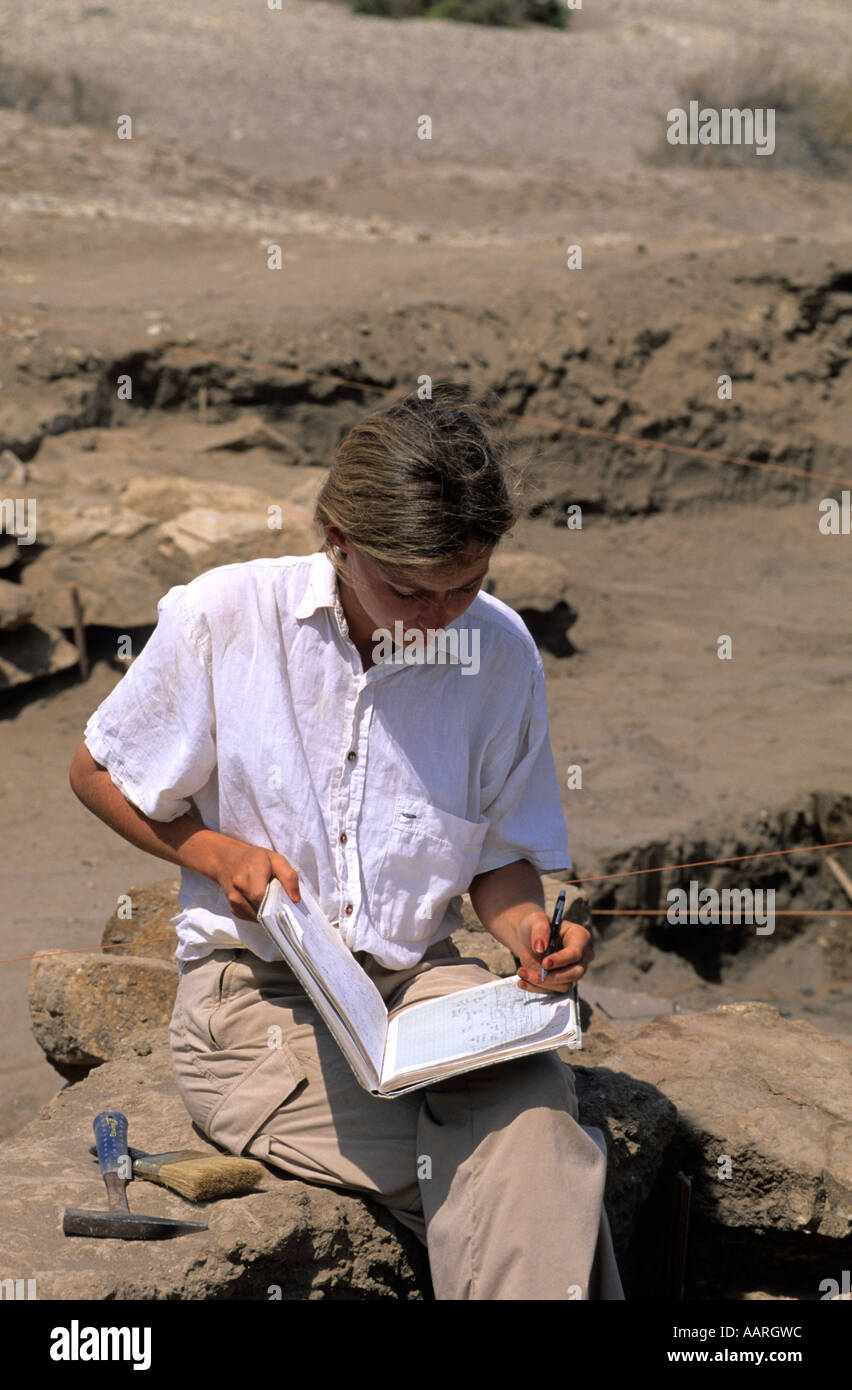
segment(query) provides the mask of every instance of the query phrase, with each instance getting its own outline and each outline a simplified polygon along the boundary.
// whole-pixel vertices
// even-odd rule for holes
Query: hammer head
[[[80,1236],[129,1240],[146,1240],[167,1238],[186,1233],[206,1230],[207,1226],[203,1223],[140,1215],[130,1212],[124,1188],[132,1169],[127,1147],[127,1119],[120,1111],[105,1111],[97,1115],[93,1123],[100,1168],[109,1198],[108,1210],[66,1209],[63,1218],[63,1231],[66,1236]]]
[[[63,1231],[66,1236],[71,1235],[129,1240],[147,1240],[168,1238],[189,1232],[206,1230],[207,1226],[203,1223],[140,1215],[129,1212],[102,1210],[66,1209],[63,1216]]]

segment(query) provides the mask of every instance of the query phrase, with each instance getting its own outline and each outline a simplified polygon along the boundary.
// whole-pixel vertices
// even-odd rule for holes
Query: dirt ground
[[[117,8],[37,0],[0,20],[3,56],[58,75],[75,70],[92,111],[115,90],[118,111],[140,112],[134,141],[42,108],[0,111],[0,430],[47,479],[79,432],[43,440],[43,423],[135,351],[174,370],[174,399],[154,396],[126,417],[93,420],[99,493],[152,466],[196,479],[237,480],[280,496],[281,466],[263,449],[213,463],[193,447],[202,368],[216,419],[246,403],[291,427],[310,464],[327,467],[337,434],[381,397],[412,389],[419,371],[473,380],[500,392],[531,475],[530,511],[508,546],[566,559],[572,571],[573,657],[545,656],[553,746],[577,876],[592,875],[638,846],[701,840],[702,826],[801,803],[814,791],[850,792],[848,605],[850,537],[820,535],[818,501],[850,487],[852,244],[848,181],[799,161],[742,159],[726,167],[665,158],[665,113],[699,70],[726,74],[738,54],[798,55],[827,81],[849,70],[843,3],[809,6],[805,40],[800,6],[721,3],[702,21],[686,2],[586,6],[566,34],[355,18],[339,5],[291,2],[283,15],[223,0]],[[119,892],[163,877],[167,867],[126,845],[84,811],[68,790],[67,768],[87,718],[118,677],[102,659],[85,684],[61,682],[8,706],[0,723],[0,957],[6,1045],[0,1071],[0,1137],[24,1123],[61,1084],[29,1034],[26,957],[35,950],[95,946]],[[775,991],[792,1014],[849,1037],[852,987],[827,967],[817,941],[830,919],[803,917],[795,939],[768,941],[751,972],[708,986],[679,956],[658,950],[644,971],[605,939],[599,950],[600,983],[661,993],[695,985],[689,1006]],[[287,395],[287,370],[366,383],[360,392],[323,394],[320,384]],[[436,135],[425,152],[406,131],[422,111],[432,113]],[[852,909],[837,881],[825,875],[823,908]],[[582,531],[566,528],[564,507],[574,498],[586,504]],[[282,244],[283,270],[271,280],[265,264],[267,242]],[[582,244],[583,271],[566,270],[566,247]],[[733,374],[733,400],[718,401],[716,377]],[[733,636],[733,661],[717,659],[719,635]],[[568,769],[583,766],[583,790],[569,789]],[[269,18],[287,24],[269,46]],[[852,874],[852,851],[836,853]]]

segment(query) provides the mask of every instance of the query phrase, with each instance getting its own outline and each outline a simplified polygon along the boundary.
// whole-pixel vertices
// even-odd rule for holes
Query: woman
[[[71,786],[84,804],[132,843],[181,867],[180,982],[170,1030],[174,1071],[186,1107],[203,1132],[232,1153],[247,1152],[301,1179],[359,1192],[383,1204],[426,1243],[437,1299],[623,1298],[602,1200],[606,1161],[602,1135],[579,1127],[571,1071],[551,1052],[480,1069],[389,1101],[364,1092],[300,985],[257,924],[257,908],[273,875],[295,901],[303,878],[385,1000],[389,1011],[493,979],[482,964],[461,957],[448,938],[459,922],[459,895],[468,890],[481,923],[521,960],[519,988],[559,995],[583,975],[592,955],[588,931],[564,922],[561,949],[544,959],[549,929],[539,874],[569,866],[558,786],[549,742],[542,663],[529,633],[513,610],[480,592],[493,548],[516,520],[504,469],[505,448],[460,387],[445,383],[426,401],[412,395],[361,420],[341,442],[315,511],[326,541],[318,554],[222,566],[170,591],[160,603],[158,628],[136,661],[89,722],[71,769]]]

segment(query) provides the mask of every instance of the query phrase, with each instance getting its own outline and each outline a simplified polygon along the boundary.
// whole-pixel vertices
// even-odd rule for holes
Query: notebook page
[[[374,1066],[377,1076],[381,1075],[387,1027],[387,1010],[380,993],[337,934],[304,884],[300,881],[301,900],[294,904],[276,879],[270,883],[266,901],[262,908],[265,917],[283,916],[292,939],[327,993],[335,1000],[339,1011],[348,1021]]]
[[[572,1028],[574,1013],[570,996],[562,996],[557,999],[520,990],[515,977],[464,990],[405,1009],[390,1020],[384,1077],[466,1057],[515,1042],[558,1037]]]

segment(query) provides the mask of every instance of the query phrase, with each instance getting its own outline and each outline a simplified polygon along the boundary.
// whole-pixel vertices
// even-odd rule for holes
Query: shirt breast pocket
[[[370,892],[370,914],[374,929],[384,938],[414,942],[428,941],[440,924],[450,900],[467,889],[477,869],[489,823],[487,819],[470,821],[408,796],[396,797],[383,855]]]

